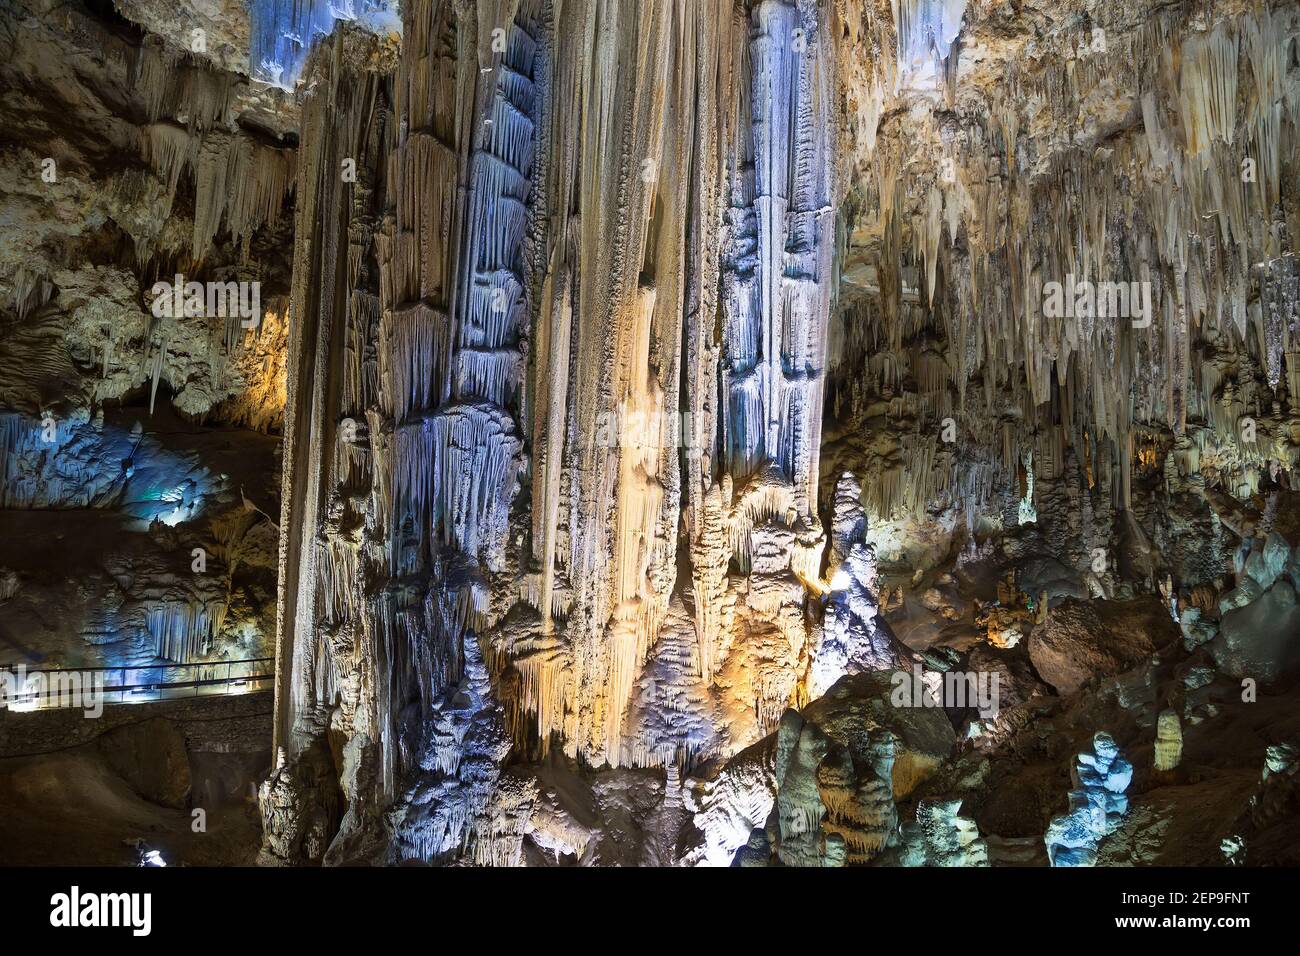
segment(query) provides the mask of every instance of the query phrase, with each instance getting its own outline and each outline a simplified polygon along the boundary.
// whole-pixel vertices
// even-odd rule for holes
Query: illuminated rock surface
[[[1092,866],[1096,861],[1096,844],[1117,829],[1128,809],[1128,797],[1124,794],[1132,779],[1132,767],[1119,752],[1113,738],[1103,732],[1094,736],[1092,752],[1079,754],[1072,775],[1075,788],[1069,794],[1070,812],[1064,816],[1054,818],[1049,825],[1045,839],[1052,866]]]
[[[34,0],[0,15],[0,119],[0,522],[0,665],[183,669],[274,656],[274,716],[256,778],[265,864],[945,866],[1221,862],[1223,839],[1248,863],[1295,861],[1290,788],[1258,781],[1258,765],[1298,733],[1300,557],[1300,277],[1295,260],[1300,8],[1293,4],[978,3],[973,0],[308,0]],[[170,309],[156,282],[257,283],[256,317]],[[177,805],[182,788],[150,781],[144,798]]]

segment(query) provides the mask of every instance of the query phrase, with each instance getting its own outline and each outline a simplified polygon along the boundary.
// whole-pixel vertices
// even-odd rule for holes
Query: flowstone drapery
[[[1199,19],[1163,9],[1138,28],[1107,6],[1071,27],[949,0],[904,0],[888,6],[808,1],[418,0],[403,5],[400,37],[342,25],[304,66],[285,490],[277,743],[288,765],[323,738],[331,743],[347,807],[332,859],[518,859],[546,777],[559,763],[593,773],[661,769],[659,826],[698,812],[732,850],[750,809],[718,808],[698,781],[848,677],[911,666],[921,659],[884,621],[905,602],[902,584],[878,594],[882,564],[916,588],[962,538],[967,550],[920,598],[928,613],[958,623],[967,612],[945,600],[999,559],[1025,560],[971,609],[1007,656],[1064,601],[1159,592],[1188,641],[1227,661],[1262,608],[1292,608],[1279,570],[1267,603],[1212,613],[1226,554],[1219,496],[1274,492],[1293,467],[1295,276],[1285,189],[1298,105],[1289,50],[1271,28],[1295,22],[1291,9]],[[863,818],[826,816],[843,834],[808,853],[866,863],[880,850],[873,823],[894,814],[884,798]],[[615,851],[549,835],[538,838],[586,857]],[[924,660],[949,673],[964,652],[948,647]],[[824,782],[834,804],[843,768],[831,760]],[[795,833],[768,848],[799,858]],[[711,846],[688,856],[715,861],[735,855]],[[1179,545],[1189,524],[1207,547]]]
[[[0,266],[0,675],[82,668],[121,680],[116,707],[192,689],[263,697],[275,653],[274,745],[259,731],[235,779],[196,767],[196,801],[221,782],[263,779],[264,861],[544,865],[895,865],[1219,862],[1295,862],[1292,786],[1268,783],[1249,810],[1241,786],[1270,745],[1293,740],[1300,639],[1300,270],[1296,264],[1300,4],[1293,0],[233,0],[23,0],[0,8]],[[1112,729],[1051,826],[1073,757],[1100,726]],[[28,768],[43,775],[65,752],[42,751]],[[22,689],[19,710],[58,703]]]
[[[603,4],[528,1],[464,7],[436,2],[406,4],[400,58],[390,74],[385,43],[351,30],[334,36],[308,64],[296,287],[297,326],[286,486],[282,676],[278,743],[290,758],[322,733],[343,740],[344,832],[365,844],[387,807],[395,855],[438,859],[463,847],[507,753],[543,758],[553,747],[588,766],[690,766],[758,741],[801,694],[810,654],[808,602],[824,590],[819,567],[823,538],[816,505],[823,363],[833,283],[835,176],[831,156],[833,50],[825,11],[812,2]]]

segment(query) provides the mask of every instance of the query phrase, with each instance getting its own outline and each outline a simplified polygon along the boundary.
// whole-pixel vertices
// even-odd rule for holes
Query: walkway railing
[[[227,661],[70,669],[50,669],[0,668],[0,704],[13,711],[92,706],[99,700],[106,705],[134,704],[169,700],[254,693],[272,690],[274,685],[274,657]]]

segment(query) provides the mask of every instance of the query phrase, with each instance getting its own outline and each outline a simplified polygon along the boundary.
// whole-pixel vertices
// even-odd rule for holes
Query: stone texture
[[[148,801],[184,810],[190,797],[191,778],[184,736],[171,721],[164,718],[153,718],[117,727],[99,738],[97,744],[108,763],[138,793]]]
[[[1068,602],[1050,612],[1045,623],[1036,627],[1029,637],[1029,655],[1039,675],[1061,694],[1073,693],[1091,678],[1117,674],[1149,659],[1156,649],[1154,624],[1166,625],[1168,618],[1159,619],[1158,611],[1129,615],[1122,621],[1107,620],[1092,604]]]
[[[1288,581],[1280,580],[1245,605],[1223,613],[1218,637],[1208,645],[1219,669],[1237,678],[1252,678],[1262,683],[1270,683],[1285,675],[1296,673],[1300,665],[1300,610],[1297,606],[1295,590]]]

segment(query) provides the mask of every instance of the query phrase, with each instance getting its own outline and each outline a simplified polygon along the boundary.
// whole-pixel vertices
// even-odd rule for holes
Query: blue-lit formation
[[[353,22],[377,33],[400,33],[399,0],[249,0],[251,34],[250,45],[250,75],[255,79],[286,89],[292,89],[297,82],[315,37],[329,35],[338,21]]]

